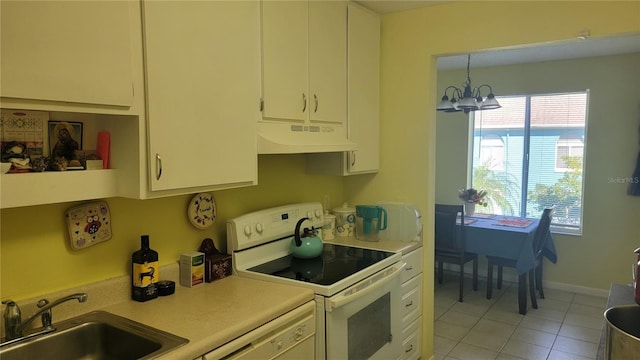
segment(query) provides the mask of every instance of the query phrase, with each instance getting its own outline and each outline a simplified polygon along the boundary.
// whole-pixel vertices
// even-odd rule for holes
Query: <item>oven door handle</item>
[[[334,299],[328,300],[328,304],[327,311],[331,312],[333,310],[345,305],[371,293],[385,286],[396,279],[400,274],[407,264],[403,262],[403,263],[392,266],[376,275],[373,275],[370,279],[366,280],[364,284],[356,285],[353,290],[339,295]]]

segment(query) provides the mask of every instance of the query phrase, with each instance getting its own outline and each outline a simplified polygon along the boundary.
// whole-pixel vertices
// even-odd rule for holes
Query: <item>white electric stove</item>
[[[318,203],[298,203],[257,211],[227,221],[227,249],[232,254],[234,273],[240,276],[306,287],[314,290],[317,309],[316,344],[316,359],[395,359],[400,357],[401,347],[401,301],[400,274],[404,266],[400,253],[382,251],[366,247],[354,247],[324,242],[322,256],[311,259],[297,259],[290,254],[289,249],[297,221],[305,217],[309,219],[303,226],[321,228],[324,222],[322,205]]]

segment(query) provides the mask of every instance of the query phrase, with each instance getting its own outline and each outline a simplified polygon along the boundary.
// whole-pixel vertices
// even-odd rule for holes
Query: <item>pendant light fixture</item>
[[[468,55],[467,72],[467,79],[463,90],[455,86],[448,86],[445,90],[444,94],[436,109],[437,111],[454,112],[464,111],[464,113],[469,113],[470,111],[496,109],[501,107],[494,95],[491,86],[484,84],[472,89],[470,75],[470,54]],[[488,88],[488,93],[486,97],[483,97],[481,93],[481,88]],[[451,100],[447,94],[447,93],[451,89]]]

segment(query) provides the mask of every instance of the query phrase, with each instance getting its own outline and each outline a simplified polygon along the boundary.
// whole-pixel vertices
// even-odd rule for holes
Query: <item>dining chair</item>
[[[550,236],[550,224],[552,221],[556,206],[555,205],[545,208],[542,215],[541,214],[540,224],[536,230],[534,237],[534,244],[533,242],[535,261],[535,270],[534,274],[535,282],[535,287],[538,291],[541,299],[544,299],[544,292],[542,286],[542,273],[544,253],[544,249]]]
[[[550,223],[555,210],[555,206],[545,208],[541,215],[539,223],[534,234],[534,238],[532,244],[532,249],[535,261],[535,266],[529,270],[528,274],[520,274],[518,278],[518,295],[520,313],[523,315],[526,309],[527,275],[529,279],[529,291],[533,308],[537,310],[536,289],[540,292],[541,298],[545,298],[542,288],[542,270],[543,250],[549,235]],[[502,289],[503,268],[506,267],[516,268],[516,260],[492,256],[487,256],[488,263],[487,278],[487,299],[491,299],[492,295],[493,281],[493,267],[497,266],[498,270],[497,279],[497,288]]]
[[[435,260],[437,264],[437,280],[440,285],[443,279],[444,262],[459,265],[459,296],[458,301],[463,303],[464,275],[464,265],[470,261],[473,261],[472,285],[474,291],[478,290],[478,255],[465,251],[465,241],[464,208],[462,205],[455,205],[435,204]],[[460,225],[458,229],[457,224],[458,214],[460,214]]]

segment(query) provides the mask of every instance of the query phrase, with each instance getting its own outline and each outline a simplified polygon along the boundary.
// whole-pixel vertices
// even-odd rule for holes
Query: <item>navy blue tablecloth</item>
[[[492,218],[478,218],[471,216],[465,217],[465,223],[471,222],[465,225],[466,251],[484,255],[495,256],[515,260],[518,274],[524,274],[535,266],[535,260],[532,245],[535,232],[540,219],[525,219],[532,221],[531,224],[525,227],[520,227],[501,225],[496,223],[501,219],[522,219],[524,218],[508,217],[497,215]],[[549,233],[543,252],[544,256],[554,263],[557,261],[557,257],[555,248],[551,234]]]

